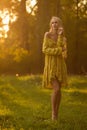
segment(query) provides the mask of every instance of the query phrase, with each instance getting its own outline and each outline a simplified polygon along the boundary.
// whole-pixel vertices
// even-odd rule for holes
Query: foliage
[[[83,76],[70,76],[68,80],[69,84],[69,86],[65,88],[62,88],[62,97],[61,104],[59,112],[59,117],[58,121],[54,122],[51,119],[51,109],[50,98],[52,91],[47,89],[42,89],[41,85],[42,81],[42,76],[40,75],[31,75],[21,76],[16,74],[16,76],[8,76],[2,75],[0,78],[0,126],[1,130],[50,130],[59,130],[57,129],[66,130],[86,130],[87,128],[87,122],[86,124],[87,118],[87,108],[87,100],[86,102],[87,96],[87,77]]]
[[[10,19],[9,24],[8,38],[0,38],[0,69],[1,67],[0,73],[12,73],[16,72],[27,73],[37,73],[35,72],[42,73],[43,71],[44,61],[44,57],[42,53],[42,46],[44,34],[47,31],[49,31],[49,24],[50,18],[54,15],[55,15],[61,18],[63,22],[63,25],[65,30],[65,34],[67,38],[68,52],[67,64],[68,72],[71,73],[82,73],[86,74],[87,72],[87,44],[86,45],[87,37],[87,12],[86,10],[87,6],[86,1],[80,0],[74,1],[76,0],[60,0],[46,0],[48,1],[41,0],[37,0],[35,6],[37,7],[35,11],[33,16],[32,13],[28,13],[26,9],[26,0],[20,0],[22,1],[16,0],[6,0],[2,0],[4,1],[0,1],[0,10],[2,10],[7,9],[9,13],[10,18],[12,18],[14,15],[16,18],[12,23],[11,19]],[[2,26],[3,25],[1,16],[0,19],[0,30]],[[21,55],[19,54],[21,51]]]
[[[77,1],[71,0],[73,1],[67,1],[67,2],[63,0],[62,0],[61,4],[62,10],[61,16],[64,22],[64,25],[66,33],[68,45],[68,61],[67,59],[68,68],[69,72],[74,73],[83,73],[85,74],[87,69],[86,66],[87,62],[86,61],[87,53],[86,55],[86,50],[84,49],[84,45],[86,49],[87,48],[86,39],[87,39],[86,35],[87,29],[86,27],[87,17],[85,9],[86,4],[81,3],[84,1],[81,0]],[[84,12],[84,16],[83,13],[83,11]],[[84,7],[84,11],[83,10]],[[84,37],[85,35],[85,39]],[[85,56],[84,54],[85,52]]]

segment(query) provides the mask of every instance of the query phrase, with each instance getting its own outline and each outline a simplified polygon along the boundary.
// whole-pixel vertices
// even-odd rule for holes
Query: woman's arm
[[[62,53],[62,47],[52,48],[51,49],[48,45],[48,43],[47,39],[49,34],[47,33],[49,32],[45,33],[44,39],[43,43],[42,52],[48,55],[61,55]]]
[[[62,54],[63,58],[67,58],[67,40],[65,36],[63,39],[63,50]]]

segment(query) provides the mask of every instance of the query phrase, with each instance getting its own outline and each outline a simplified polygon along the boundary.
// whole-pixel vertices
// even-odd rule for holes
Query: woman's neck
[[[58,34],[58,30],[50,30],[51,34],[53,35]]]
[[[56,42],[57,42],[58,36],[58,31],[56,30],[50,30],[50,38]]]

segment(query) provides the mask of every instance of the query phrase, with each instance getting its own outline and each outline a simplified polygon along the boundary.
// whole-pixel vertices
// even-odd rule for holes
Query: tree
[[[8,37],[3,38],[0,38],[0,64],[1,62],[0,68],[3,68],[3,71],[8,69],[10,71],[12,68],[19,69],[21,73],[21,69],[29,73],[31,69],[32,74],[33,73],[37,71],[38,73],[43,71],[44,60],[44,56],[42,53],[42,46],[44,34],[47,31],[49,31],[49,23],[52,16],[57,16],[61,18],[62,19],[68,43],[68,57],[67,61],[68,71],[71,73],[85,73],[87,70],[87,59],[86,61],[87,54],[86,50],[87,46],[86,42],[87,40],[87,30],[86,26],[87,20],[87,10],[86,12],[87,5],[85,0],[76,0],[78,1],[72,0],[54,0],[37,0],[35,6],[31,8],[31,13],[27,12],[26,7],[26,2],[29,0],[20,0],[22,1],[16,0],[2,0],[4,1],[0,1],[0,9],[3,11],[7,10],[9,15],[9,26]],[[2,27],[3,26],[2,17],[0,17],[0,27]],[[4,63],[4,66],[1,65]],[[9,64],[7,66],[6,62],[7,63]],[[33,16],[33,12],[34,10],[34,14]],[[6,67],[9,66],[11,67]]]
[[[64,25],[66,31],[66,35],[68,40],[67,39],[68,43],[68,58],[67,63],[69,72],[74,73],[83,73],[83,69],[86,73],[87,68],[86,65],[87,65],[86,60],[87,55],[86,52],[86,47],[87,49],[86,43],[87,35],[86,31],[87,33],[86,24],[87,20],[86,9],[87,4],[82,1],[84,0],[76,0],[78,1],[70,0],[72,1],[66,0],[68,1],[62,0],[61,5],[62,12],[61,12]]]
[[[26,10],[26,0],[21,0],[19,8],[18,17],[17,23],[20,25],[18,29],[19,29],[19,34],[20,46],[28,50],[29,50],[29,46],[28,39],[29,32],[28,29],[29,31],[28,26],[28,22]]]

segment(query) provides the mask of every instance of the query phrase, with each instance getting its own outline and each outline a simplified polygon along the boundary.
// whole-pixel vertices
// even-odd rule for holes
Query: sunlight
[[[1,20],[0,29],[0,38],[3,38],[1,37],[6,38],[7,38],[7,33],[9,30],[9,24],[15,21],[17,18],[16,14],[12,14],[14,13],[7,11],[9,10],[4,9],[2,12],[0,9],[0,16]]]
[[[6,33],[7,32],[9,31],[9,26],[8,25],[4,25],[3,27],[3,31],[4,29]]]
[[[85,0],[81,1],[78,3],[79,8],[81,6],[83,5],[81,4],[86,5],[87,3],[87,1]]]
[[[7,38],[7,33],[9,30],[9,24],[13,22],[17,19],[17,15],[15,13],[9,12],[10,11],[6,9],[2,10],[4,11],[0,10],[0,18],[1,22],[0,27],[0,38],[3,38],[1,37],[6,38]],[[36,0],[27,0],[26,3],[26,10],[27,12],[32,14],[33,15],[34,15],[34,11],[36,8],[32,11],[32,9],[35,5],[36,4]],[[22,0],[18,0],[19,2]],[[13,1],[14,1],[15,0],[13,0]]]
[[[29,0],[27,1],[26,2],[26,9],[28,13],[31,13],[32,9],[35,5],[36,4],[36,0]],[[34,16],[34,13],[33,14]]]
[[[10,19],[8,10],[2,10],[4,11],[0,11],[0,16],[2,20],[2,26],[0,26],[0,31],[1,29],[0,34],[0,38],[4,37],[7,38],[7,33],[9,30],[9,21]]]
[[[83,0],[83,3],[84,5],[87,4],[87,1],[85,0]]]
[[[32,7],[36,4],[36,0],[32,0],[30,4]]]
[[[2,19],[3,24],[8,24],[9,22],[9,15],[6,15],[3,19],[3,21]]]

